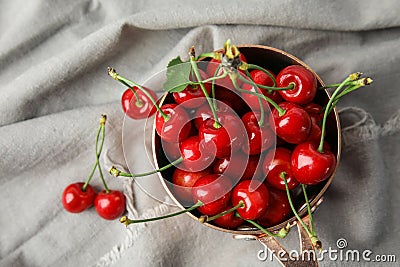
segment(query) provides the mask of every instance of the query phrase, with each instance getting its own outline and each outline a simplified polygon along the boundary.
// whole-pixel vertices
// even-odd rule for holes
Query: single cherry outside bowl
[[[303,62],[291,54],[275,48],[258,45],[241,45],[237,46],[242,54],[243,53],[249,63],[255,64],[263,67],[277,74],[283,68],[290,65],[302,65],[312,72],[316,76],[318,83],[318,87],[325,85],[318,75],[308,66]],[[328,118],[326,139],[337,159],[335,170],[329,178],[317,185],[307,187],[310,204],[313,210],[322,202],[323,196],[333,179],[339,164],[341,148],[341,138],[340,123],[337,111],[335,108]],[[271,249],[277,249],[282,248],[276,239],[265,235],[259,230],[249,226],[241,227],[237,229],[225,229],[210,223],[204,223],[204,225],[216,230],[232,234],[237,238],[251,238],[259,240]],[[168,162],[160,144],[160,139],[153,126],[152,137],[152,151],[156,169],[168,164]],[[162,184],[169,195],[180,208],[184,209],[183,206],[175,196],[170,182],[174,168],[158,173]],[[297,210],[301,218],[308,224],[308,216],[307,209],[304,203],[304,198],[301,189],[294,197],[294,203],[297,203]],[[329,101],[330,94],[325,90],[318,90],[317,96],[313,102],[315,102],[323,106]],[[294,216],[284,221],[267,229],[268,231],[275,232],[287,225],[288,223],[292,226],[296,224],[296,218]],[[303,249],[312,248],[303,229],[298,226],[301,241],[300,244]],[[166,93],[160,101],[160,105],[174,101],[171,94]],[[301,261],[292,261],[280,262],[286,266],[302,266]],[[200,215],[197,211],[186,214],[197,221]],[[315,260],[313,267],[318,264]]]

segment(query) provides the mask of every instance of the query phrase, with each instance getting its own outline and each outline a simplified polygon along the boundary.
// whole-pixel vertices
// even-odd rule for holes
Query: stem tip
[[[195,57],[195,47],[193,46],[189,48],[189,56],[191,57]]]
[[[351,74],[350,73],[349,77],[351,81],[352,81],[356,80],[360,78],[362,74],[361,72],[356,72]]]
[[[208,217],[207,215],[203,215],[199,217],[198,220],[200,223],[203,223],[207,221]]]
[[[121,171],[119,170],[114,166],[113,165],[109,171],[110,174],[116,177],[118,177],[120,175]]]
[[[129,220],[127,216],[122,216],[124,217],[121,217],[119,221],[127,227],[128,227],[129,223]]]
[[[108,75],[112,77],[114,80],[118,80],[118,74],[114,68],[110,67],[108,67]]]
[[[102,114],[100,120],[100,125],[105,125],[107,119],[107,115],[106,114]]]

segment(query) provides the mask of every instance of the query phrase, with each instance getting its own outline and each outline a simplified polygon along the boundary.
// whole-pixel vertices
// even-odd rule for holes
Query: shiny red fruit
[[[118,218],[122,216],[125,210],[125,204],[126,200],[124,194],[120,191],[114,190],[110,190],[108,194],[104,189],[97,195],[94,201],[94,205],[97,212],[102,218],[109,220],[113,220]]]
[[[260,88],[256,90],[251,84],[244,83],[242,89],[250,92],[254,92],[261,93],[266,96],[272,100],[276,103],[282,102],[282,98],[278,92],[279,91],[269,91],[265,89]],[[273,86],[273,81],[268,75],[263,72],[259,70],[254,70],[250,72],[252,80],[257,84],[267,86]],[[241,94],[244,101],[249,105],[252,110],[256,111],[260,111],[260,104],[257,96],[248,93],[242,92]],[[266,100],[261,100],[264,111],[269,111],[271,106]]]
[[[234,229],[243,224],[244,220],[243,219],[236,216],[235,215],[235,211],[228,213],[218,218],[213,220],[214,224],[215,224],[226,229]],[[228,205],[226,209],[227,210],[233,207],[232,205]]]
[[[322,123],[323,118],[324,116],[324,112],[322,111],[323,107],[320,105],[312,102],[302,107],[309,113],[310,117],[314,117],[315,118],[317,123],[319,124]]]
[[[244,154],[240,152],[237,152],[232,155],[224,158],[218,159],[214,162],[213,169],[214,173],[223,174],[231,178],[234,183],[240,180],[258,179],[262,177],[262,172],[261,163],[259,167],[260,156],[249,156]]]
[[[287,101],[301,105],[306,104],[310,102],[315,98],[317,91],[317,81],[315,75],[310,71],[304,67],[300,65],[292,65],[285,68],[280,71],[276,78],[278,88],[279,87],[287,87],[290,83],[294,84],[294,88],[290,90],[280,90],[279,92],[282,97]]]
[[[286,192],[276,189],[272,187],[268,187],[270,199],[269,200],[269,205],[267,209],[263,215],[256,220],[261,225],[267,227],[271,227],[277,225],[287,219],[292,212],[287,196]]]
[[[336,158],[334,154],[329,150],[324,149],[324,152],[322,153],[317,150],[318,146],[315,142],[306,142],[296,146],[292,154],[291,159],[292,170],[296,180],[303,184],[310,185],[314,185],[319,183],[330,177],[333,173],[336,165]]]
[[[215,125],[215,121],[211,118],[206,120],[201,126],[199,130],[199,136],[201,145],[207,153],[218,158],[228,157],[232,153],[234,153],[240,149],[246,140],[246,134],[243,126],[241,121],[238,117],[228,113],[219,113],[218,116],[219,121],[222,126],[218,128]]]
[[[196,128],[199,129],[204,122],[205,121],[210,118],[214,118],[210,107],[208,103],[205,104],[196,109],[196,111],[194,115],[194,123]],[[226,104],[222,102],[218,101],[217,102],[217,114],[226,113],[230,113],[233,115],[235,114],[233,110]]]
[[[241,96],[241,94],[236,91],[231,90],[220,86],[216,86],[215,89],[215,98],[223,103],[221,106],[224,104],[230,107],[231,108],[230,112],[235,112],[238,114],[242,114],[246,109],[246,104]]]
[[[179,92],[174,92],[173,95],[175,102],[181,105],[186,108],[193,109],[191,108],[196,108],[200,106],[205,102],[206,102],[206,97],[200,85],[188,85],[183,91]],[[208,94],[209,96],[211,92],[211,83],[205,83],[204,86]],[[207,74],[203,71],[199,69],[200,75],[203,81],[207,78]],[[198,81],[196,77],[192,77],[196,75],[190,75],[190,80],[193,81]]]
[[[191,136],[181,142],[180,146],[180,150],[183,161],[182,163],[185,170],[195,172],[201,171],[207,168],[213,163],[214,159],[211,155],[205,152],[203,147],[200,144],[200,140],[198,136]]]
[[[181,107],[175,104],[168,104],[161,106],[161,110],[170,118],[166,121],[158,111],[156,114],[156,130],[161,139],[168,142],[177,143],[183,140],[189,136],[191,129],[191,125],[189,116],[187,112]]]
[[[91,185],[87,186],[85,191],[82,190],[84,183],[78,182],[80,183],[74,183],[67,186],[64,190],[62,196],[62,203],[64,207],[68,212],[75,213],[79,213],[83,211],[92,206],[95,198],[96,193]]]
[[[121,101],[122,107],[124,111],[130,118],[135,119],[144,119],[149,117],[155,113],[156,109],[151,100],[140,90],[136,86],[131,89],[129,88],[123,93]],[[155,100],[157,100],[157,96],[151,89],[144,88],[152,97]],[[136,92],[139,98],[139,102],[137,101],[135,96],[132,90]]]
[[[205,204],[197,208],[200,213],[207,215],[215,215],[227,209],[229,202],[231,194],[232,184],[229,178],[222,175],[214,174],[209,174],[198,179],[195,183],[192,188],[193,202],[196,203],[200,200]]]
[[[264,175],[266,175],[266,179],[267,183],[276,188],[280,190],[286,190],[285,184],[282,175],[284,174],[287,181],[289,190],[291,190],[298,186],[299,182],[295,179],[291,169],[291,156],[292,152],[288,149],[279,147],[274,150],[269,151],[265,158],[263,163],[263,167]]]
[[[179,147],[179,143],[172,143],[164,141],[161,142],[162,149],[164,152],[167,158],[171,161],[173,161],[177,159],[181,156],[180,148]]]
[[[321,106],[313,102],[308,104],[303,107],[309,114],[311,119],[312,124],[310,132],[308,138],[305,140],[308,141],[318,142],[320,141],[322,132],[321,125],[323,118],[324,114],[322,106]]]
[[[243,219],[249,220],[253,220],[259,218],[266,210],[269,204],[269,193],[267,187],[262,183],[256,180],[245,180],[236,185],[232,192],[232,205],[234,206],[238,205],[240,201],[244,201],[244,207],[236,209],[237,211]]]
[[[242,121],[246,130],[249,142],[244,144],[242,147],[243,152],[250,155],[254,155],[259,154],[264,151],[271,147],[275,142],[276,136],[269,124],[268,117],[267,113],[265,115],[264,124],[260,127],[259,122],[261,116],[261,112],[249,112],[242,116]]]
[[[270,118],[270,125],[275,125],[274,129],[276,134],[285,141],[292,144],[299,144],[305,141],[310,133],[311,127],[311,120],[309,115],[302,107],[292,103],[287,102],[283,102],[278,105],[285,111],[284,115],[280,116],[278,110],[274,108],[272,111]]]
[[[190,172],[177,168],[174,172],[172,177],[173,189],[178,199],[183,205],[188,206],[193,204],[192,188],[196,181],[202,177],[211,173],[211,169],[207,169],[197,172]]]
[[[306,140],[306,141],[310,141],[319,143],[320,139],[321,139],[322,131],[321,127],[318,123],[316,116],[314,116],[310,115],[311,121],[312,123],[310,132],[308,137]]]

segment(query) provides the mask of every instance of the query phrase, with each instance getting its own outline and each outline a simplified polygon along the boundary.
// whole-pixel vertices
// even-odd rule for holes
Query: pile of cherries
[[[200,222],[209,222],[227,229],[235,229],[243,225],[250,225],[269,235],[284,238],[290,229],[289,224],[273,234],[264,228],[278,225],[293,215],[305,229],[315,246],[320,244],[314,228],[306,187],[316,185],[326,180],[333,174],[337,162],[329,144],[325,140],[328,117],[341,97],[373,81],[369,78],[361,78],[361,73],[352,73],[342,83],[319,87],[314,73],[302,65],[285,66],[276,73],[247,61],[244,55],[228,39],[222,52],[205,53],[196,57],[193,46],[189,52],[189,60],[184,62],[179,57],[170,61],[167,69],[164,90],[168,92],[160,102],[154,92],[120,75],[111,67],[107,74],[129,88],[122,94],[122,108],[131,119],[146,119],[155,114],[155,129],[161,144],[160,156],[169,162],[163,167],[141,174],[124,173],[113,166],[110,170],[111,175],[137,178],[170,169],[168,182],[175,196],[186,209],[160,217],[133,221],[124,215],[120,220],[125,225],[162,219],[188,212],[196,212]],[[71,212],[81,212],[94,204],[99,215],[107,219],[114,219],[121,216],[125,209],[125,197],[121,192],[108,189],[101,171],[99,159],[104,140],[105,115],[101,120],[96,142],[96,162],[85,184],[77,183],[66,187],[62,198],[65,209]],[[295,192],[303,191],[311,226],[304,225],[296,209],[301,203],[293,203],[292,198]],[[97,167],[106,190],[96,195],[89,183]],[[331,97],[323,107],[316,99],[318,91],[334,87]],[[97,143],[102,132],[102,143]]]
[[[97,212],[102,218],[109,220],[113,220],[122,216],[125,210],[125,202],[126,202],[124,194],[118,190],[110,190],[105,181],[99,159],[101,154],[105,138],[105,130],[106,116],[104,113],[100,119],[100,123],[96,139],[96,161],[85,183],[81,182],[73,183],[67,186],[64,190],[62,196],[62,204],[66,211],[73,213],[80,213],[94,205]],[[97,193],[94,188],[89,184],[96,170],[98,169],[104,188],[105,189]],[[101,137],[101,141],[99,145],[100,135]]]
[[[276,225],[284,221],[293,213],[304,227],[315,245],[319,242],[314,229],[306,187],[319,184],[333,175],[336,165],[336,157],[325,139],[327,118],[339,99],[346,94],[372,82],[371,78],[361,78],[361,73],[353,73],[341,83],[319,88],[315,74],[302,65],[290,65],[275,73],[247,61],[244,55],[228,39],[222,52],[205,53],[196,58],[193,46],[189,53],[190,59],[184,63],[179,57],[171,61],[167,69],[167,80],[163,88],[168,92],[160,107],[153,91],[119,75],[114,69],[109,68],[108,72],[111,77],[129,87],[122,96],[122,105],[126,114],[133,119],[143,119],[155,114],[155,129],[161,141],[162,153],[168,158],[169,164],[159,169],[143,174],[124,173],[113,167],[109,172],[115,176],[138,177],[175,168],[169,182],[176,197],[188,209],[165,216],[143,220],[131,220],[125,216],[120,219],[125,225],[160,219],[195,210],[201,214],[198,221],[209,222],[227,229],[234,229],[246,223],[254,226],[269,235],[283,237],[288,233],[289,225],[277,233],[270,233],[264,228]],[[311,222],[310,229],[302,222],[292,201],[292,191],[300,186],[303,191]],[[336,88],[327,104],[323,106],[315,102],[317,91],[331,87]]]

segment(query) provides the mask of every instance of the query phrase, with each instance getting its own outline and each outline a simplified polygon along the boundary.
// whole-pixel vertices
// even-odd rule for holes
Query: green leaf
[[[173,59],[168,63],[167,68],[169,68],[175,65],[177,65],[183,63],[182,58],[181,60],[180,56],[177,56],[177,57]]]
[[[163,86],[164,91],[171,92],[179,92],[183,91],[186,87],[187,85],[191,83],[190,79],[189,79],[191,71],[191,64],[188,62],[183,62],[179,56],[177,58],[173,59],[168,63],[166,75],[166,81]]]

